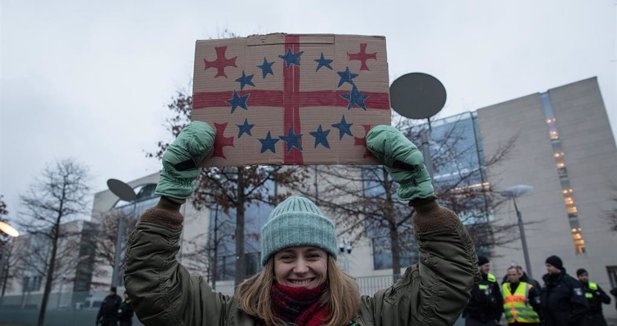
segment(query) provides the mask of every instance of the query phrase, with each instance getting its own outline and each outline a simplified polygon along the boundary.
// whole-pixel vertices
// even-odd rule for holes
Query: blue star
[[[269,150],[273,153],[275,153],[275,145],[279,140],[271,137],[271,133],[269,130],[266,138],[261,139],[257,139],[261,142],[262,147],[261,148],[261,153],[263,153],[268,150]]]
[[[272,66],[275,62],[276,61],[268,62],[265,57],[264,58],[262,65],[261,65],[256,66],[262,70],[263,79],[265,79],[268,74],[270,74],[274,75],[273,73]]]
[[[369,95],[365,95],[361,94],[357,87],[354,85],[351,92],[347,94],[342,94],[341,96],[349,101],[348,106],[348,110],[352,108],[354,104],[358,105],[362,109],[366,110],[366,107],[364,101],[368,96]]]
[[[337,87],[339,87],[345,83],[346,82],[352,85],[353,86],[354,84],[353,79],[359,75],[357,74],[355,74],[350,71],[348,67],[347,66],[345,71],[338,72],[336,73],[340,76],[340,80],[339,83]]]
[[[329,129],[324,131],[322,128],[321,124],[320,124],[317,130],[309,133],[314,137],[315,137],[315,145],[314,143],[315,148],[320,144],[329,149],[330,147],[328,142],[327,137],[330,131]]]
[[[284,60],[288,67],[292,65],[293,64],[299,66],[300,64],[300,57],[303,53],[303,51],[292,53],[291,48],[287,48],[287,53],[283,56],[284,55],[279,55],[280,58]]]
[[[231,105],[231,113],[233,113],[237,107],[240,107],[247,111],[247,102],[249,95],[249,94],[242,96],[238,95],[238,94],[234,89],[233,93],[232,98],[226,101]]]
[[[249,75],[247,76],[243,69],[242,74],[243,75],[234,81],[241,83],[240,84],[241,91],[245,85],[250,85],[254,87],[255,86],[253,82],[252,83],[252,79],[254,75]]]
[[[346,122],[344,115],[339,123],[333,124],[331,126],[336,128],[339,129],[339,140],[341,140],[345,134],[347,134],[351,136],[353,136],[350,128],[353,124],[349,123]]]
[[[333,69],[330,65],[333,61],[332,59],[326,59],[324,56],[323,52],[321,53],[321,57],[318,59],[313,60],[318,63],[316,70],[317,71],[322,67],[326,67],[330,69],[330,70],[334,70]]]
[[[249,135],[250,136],[252,136],[251,130],[254,126],[254,124],[249,124],[246,118],[245,119],[244,124],[240,125],[237,125],[239,129],[238,135],[238,139],[245,133]]]
[[[292,128],[290,128],[287,136],[279,136],[279,138],[285,141],[287,146],[287,150],[288,152],[294,147],[299,148],[297,149],[302,150],[302,147],[300,141],[302,134],[294,134]]]

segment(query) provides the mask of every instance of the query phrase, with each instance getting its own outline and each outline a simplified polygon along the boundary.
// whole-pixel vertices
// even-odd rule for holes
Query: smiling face
[[[294,247],[281,250],[274,255],[274,270],[276,281],[280,284],[292,287],[299,287],[314,288],[325,282],[327,275],[327,259],[328,255],[325,251],[315,247]]]

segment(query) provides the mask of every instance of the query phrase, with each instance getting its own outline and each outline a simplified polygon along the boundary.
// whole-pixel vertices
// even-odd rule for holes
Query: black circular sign
[[[423,119],[432,117],[436,114],[444,107],[447,97],[445,88],[441,82],[436,78],[428,74],[416,72],[406,74],[396,79],[390,86],[390,94],[391,106],[396,112],[405,117],[413,119]]]
[[[111,192],[118,196],[122,200],[129,202],[134,200],[137,198],[135,192],[131,186],[119,180],[115,179],[107,179],[107,185]]]

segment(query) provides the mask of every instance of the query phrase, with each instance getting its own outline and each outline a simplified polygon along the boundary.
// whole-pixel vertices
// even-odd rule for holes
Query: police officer
[[[498,282],[493,274],[489,273],[490,269],[490,262],[488,258],[484,256],[478,256],[478,264],[482,280],[473,287],[470,300],[462,316],[466,319],[466,326],[491,326],[498,325],[500,319],[503,312],[503,299]]]
[[[522,280],[523,273],[515,266],[511,266],[507,271],[507,281],[502,286],[502,290],[504,301],[504,312],[508,325],[523,325],[528,326],[539,325],[540,319],[538,312],[540,309],[539,293],[540,289],[535,287],[530,283]]]
[[[567,274],[561,259],[554,255],[546,258],[545,265],[548,273],[543,276],[544,285],[541,291],[541,296],[542,316],[546,326],[580,326],[583,317],[587,307],[582,288],[579,281]]]
[[[582,326],[606,326],[607,324],[602,312],[602,304],[610,304],[611,298],[602,290],[598,284],[589,280],[588,272],[584,268],[579,268],[576,273],[579,280],[583,288],[584,294],[588,304],[588,308],[583,319]]]
[[[109,326],[117,326],[118,321],[118,317],[117,312],[121,304],[121,298],[117,294],[116,287],[111,287],[109,292],[102,302],[96,318],[96,325]]]

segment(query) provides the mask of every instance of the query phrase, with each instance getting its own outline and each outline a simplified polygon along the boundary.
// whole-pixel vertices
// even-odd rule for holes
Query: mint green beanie
[[[334,224],[326,217],[322,214],[318,207],[310,200],[306,198],[298,196],[291,196],[276,206],[270,214],[267,223],[261,228],[261,262],[264,266],[269,258],[277,252],[283,249],[291,247],[308,246],[321,248],[336,259],[337,253],[336,237]]]

